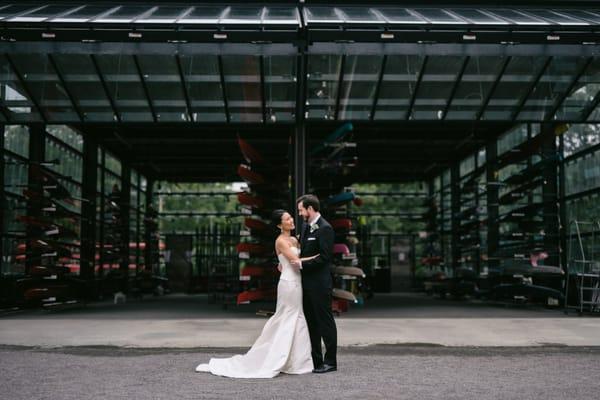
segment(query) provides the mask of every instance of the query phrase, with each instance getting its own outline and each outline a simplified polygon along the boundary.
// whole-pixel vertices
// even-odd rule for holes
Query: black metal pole
[[[496,257],[499,245],[499,225],[498,218],[499,214],[498,199],[498,185],[495,184],[498,179],[495,166],[497,157],[497,140],[490,140],[486,146],[486,171],[487,215],[487,230],[488,234],[487,239],[487,254],[488,258]],[[488,261],[488,268],[492,268],[497,267],[499,263],[492,259]]]
[[[98,145],[95,137],[91,135],[84,136],[83,151],[82,197],[84,200],[81,206],[81,245],[80,278],[88,283],[94,282],[94,264],[97,238],[96,237],[96,227],[97,173]],[[87,285],[89,289],[92,286]]]
[[[451,168],[451,228],[452,226],[451,240],[452,268],[456,269],[459,263],[459,260],[461,256],[461,250],[459,246],[460,238],[459,232],[460,224],[459,214],[460,212],[460,189],[459,185],[460,177],[459,164],[457,161]]]
[[[559,170],[559,212],[560,218],[559,222],[560,242],[560,265],[568,274],[567,255],[567,229],[569,225],[569,221],[567,221],[566,205],[565,172],[565,165],[563,157],[564,155],[564,136],[559,136],[559,151],[560,161],[558,166]]]
[[[560,232],[559,219],[559,211],[558,206],[559,202],[558,195],[558,161],[556,157],[557,152],[556,139],[554,132],[556,124],[552,123],[543,123],[541,135],[545,138],[542,147],[542,160],[547,160],[543,168],[542,175],[544,180],[544,184],[542,188],[544,232],[544,248],[549,254],[547,261],[547,265],[559,265],[559,236]]]
[[[5,194],[5,183],[4,178],[5,170],[4,143],[4,139],[5,125],[0,125],[0,130],[2,133],[0,136],[0,148],[2,151],[2,158],[0,161],[0,235],[6,231],[5,226],[6,221],[5,220],[4,211],[7,206]],[[2,235],[0,238],[0,281],[3,277],[2,265],[4,264],[4,256],[3,252],[4,242],[4,238]]]
[[[30,165],[28,171],[28,184],[29,188],[43,195],[43,191],[40,177],[35,175],[31,165],[35,164],[39,165],[45,160],[45,137],[46,133],[44,124],[35,124],[29,126],[29,157]],[[39,218],[42,213],[42,202],[27,202],[27,216],[35,218]],[[29,223],[26,232],[27,238],[33,238],[40,237],[41,229]],[[33,257],[27,257],[26,266],[26,274],[29,274],[29,271],[34,265]]]
[[[121,244],[121,260],[120,269],[123,276],[123,289],[128,292],[129,288],[129,274],[130,252],[130,213],[131,191],[131,169],[129,165],[122,160],[121,161],[122,165],[121,174],[121,202],[120,206],[121,214],[121,226],[120,228],[122,233]]]
[[[296,123],[294,129],[292,142],[293,150],[293,167],[292,182],[294,198],[291,206],[294,211],[296,210],[295,200],[302,195],[306,193],[307,185],[307,178],[306,174],[307,168],[306,138],[305,106],[304,101],[306,90],[306,82],[307,56],[305,52],[305,45],[301,45],[299,49],[299,53],[297,61],[297,82],[296,105],[295,115]],[[299,221],[297,217],[297,226],[300,227]]]

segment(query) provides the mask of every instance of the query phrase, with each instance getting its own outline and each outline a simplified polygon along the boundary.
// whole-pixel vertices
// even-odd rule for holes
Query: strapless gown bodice
[[[280,279],[282,280],[294,282],[301,282],[301,275],[300,271],[295,269],[290,263],[290,262],[283,254],[279,254],[278,259],[282,267]],[[300,252],[300,249],[296,247],[293,247],[295,253],[299,256]]]

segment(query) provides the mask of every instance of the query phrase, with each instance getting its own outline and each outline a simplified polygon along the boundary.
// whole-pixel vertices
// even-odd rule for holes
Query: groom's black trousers
[[[331,365],[337,365],[336,351],[337,347],[337,330],[331,308],[332,300],[332,294],[331,289],[318,289],[314,290],[306,289],[303,292],[303,308],[308,327],[311,342],[313,363],[315,368],[320,367],[323,363]],[[322,338],[325,345],[325,357],[323,358],[322,351],[321,340]]]

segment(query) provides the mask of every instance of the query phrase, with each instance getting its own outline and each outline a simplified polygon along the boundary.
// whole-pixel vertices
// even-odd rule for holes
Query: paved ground
[[[49,347],[106,345],[131,347],[154,348],[249,347],[261,331],[266,319],[255,315],[258,308],[272,309],[274,304],[255,304],[225,309],[220,305],[208,303],[206,296],[171,295],[159,298],[152,297],[116,305],[109,303],[94,303],[85,307],[58,312],[38,311],[5,315],[0,318],[0,344]],[[407,344],[424,343],[448,346],[534,346],[548,344],[579,346],[600,346],[600,320],[597,316],[579,317],[574,314],[564,315],[562,310],[531,307],[499,305],[475,301],[465,302],[435,299],[419,293],[378,295],[362,307],[355,306],[348,312],[337,318],[339,344],[343,346],[362,346],[376,344]]]
[[[293,376],[281,375],[271,380],[236,380],[195,373],[194,368],[197,363],[206,361],[210,356],[228,356],[244,349],[193,349],[183,350],[165,349],[79,348],[45,349],[5,347],[0,347],[0,393],[2,398],[14,400],[25,399],[214,399],[414,399],[595,399],[600,391],[600,348],[539,347],[533,348],[451,348],[428,346],[373,346],[358,348],[341,348],[339,354],[340,371],[331,374]]]

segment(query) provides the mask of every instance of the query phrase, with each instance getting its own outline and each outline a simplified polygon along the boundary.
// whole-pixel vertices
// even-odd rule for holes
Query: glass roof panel
[[[263,24],[300,24],[298,9],[295,7],[267,7],[266,12],[263,19]]]
[[[30,91],[40,106],[44,108],[49,119],[55,121],[80,121],[66,92],[46,54],[11,54],[12,59]]]
[[[587,57],[554,57],[543,75],[530,94],[520,111],[517,117],[518,120],[544,120],[548,115],[562,96],[572,83],[578,73],[584,66],[587,61]]]
[[[562,103],[555,116],[557,120],[572,120],[579,121],[585,116],[584,113],[591,105],[595,97],[600,91],[600,58],[596,57],[587,68],[567,97]]]
[[[377,8],[377,12],[379,12],[385,19],[388,23],[397,24],[427,23],[427,21],[421,17],[415,14],[410,12],[404,8]]]
[[[258,56],[248,55],[230,55],[222,57],[227,101],[230,113],[231,122],[262,122],[262,102],[260,72],[260,60]]]
[[[542,18],[555,24],[562,25],[589,25],[589,23],[584,20],[582,20],[569,16],[551,11],[551,10],[536,9],[532,10],[526,10],[531,14],[539,18]]]
[[[587,10],[583,10],[567,9],[565,10],[561,9],[559,10],[552,10],[556,13],[563,15],[590,22],[596,24],[600,24],[600,15],[596,13]]]
[[[161,121],[185,121],[189,120],[184,92],[175,57],[168,55],[139,55],[138,59],[143,76],[150,96],[157,115],[157,119]]]
[[[115,103],[119,113],[121,113],[123,120],[132,121],[152,121],[152,117],[147,99],[141,83],[141,79],[131,55],[110,55],[105,54],[97,56],[98,64],[106,82],[110,95]]]
[[[465,21],[438,8],[419,8],[413,10],[422,16],[428,21],[433,24],[465,24]]]
[[[381,17],[370,8],[350,7],[341,7],[337,9],[342,13],[342,15],[344,18],[345,22],[356,23],[379,23],[383,21]]]
[[[265,102],[266,108],[267,122],[293,121],[294,117],[296,102],[296,57],[292,56],[270,56],[264,58]]]
[[[343,120],[350,120],[369,119],[374,101],[374,97],[382,64],[383,56],[348,55],[345,60],[344,73],[340,96],[338,119]]]
[[[8,5],[10,6],[5,6],[0,9],[0,19],[2,20],[7,19],[11,17],[23,14],[27,12],[31,12],[39,9],[44,7],[37,6],[27,5]]]
[[[78,8],[67,13],[53,17],[48,21],[55,22],[80,23],[86,22],[92,19],[108,13],[110,10],[115,10],[119,7],[111,6],[103,6],[87,5],[82,8]]]
[[[487,9],[486,12],[494,15],[504,19],[514,24],[521,25],[548,25],[548,23],[538,18],[531,16],[519,11],[510,9]]]
[[[443,111],[447,105],[454,83],[461,68],[465,60],[463,56],[430,56],[427,63],[421,82],[418,88],[411,116],[410,119],[440,119],[443,115]]]
[[[307,24],[314,23],[340,23],[344,22],[341,17],[337,12],[336,14],[335,8],[331,7],[305,7],[304,10],[305,16],[305,20]]]
[[[342,56],[338,54],[332,55],[309,55],[308,63],[307,86],[308,88],[306,102],[308,118],[319,119],[335,119],[335,110],[341,66]]]
[[[44,7],[33,10],[27,13],[16,16],[7,20],[13,22],[40,22],[57,15],[62,14],[73,11],[81,7],[70,6],[60,5],[49,5]]]
[[[93,20],[92,22],[99,23],[128,23],[133,22],[136,18],[141,17],[145,17],[149,13],[155,8],[148,6],[122,6],[117,9],[107,14],[101,16]]]
[[[221,86],[217,55],[203,55],[201,56],[181,56],[181,64],[187,91],[195,121],[221,122],[226,120],[223,96],[223,87]]]
[[[541,70],[546,62],[548,58],[542,57],[514,56],[510,61],[492,95],[484,113],[481,119],[490,120],[510,120],[522,97],[526,95],[529,85]]]
[[[246,7],[232,6],[222,17],[219,23],[228,24],[261,24],[264,8],[265,7]]]
[[[481,56],[479,57],[471,57],[460,82],[452,99],[446,117],[449,120],[471,120],[475,119],[484,101],[487,97],[499,73],[502,66],[505,62],[505,58],[498,56]]]
[[[66,55],[62,54],[56,54],[54,58],[66,84],[74,97],[86,120],[99,121],[114,121],[114,116],[113,111],[96,71],[91,59],[89,55],[73,54]]]
[[[229,8],[220,6],[197,6],[188,14],[181,18],[177,21],[178,23],[197,24],[217,24],[221,16]]]
[[[11,120],[21,122],[30,122],[41,121],[41,117],[35,108],[33,102],[28,98],[26,90],[22,86],[18,78],[4,55],[0,55],[0,82],[3,90],[0,92],[2,96],[0,105],[6,108],[10,114]]]
[[[509,23],[494,16],[486,13],[481,10],[476,9],[460,8],[455,8],[448,11],[450,11],[458,16],[475,24],[505,25]]]
[[[175,23],[177,19],[184,15],[193,9],[190,7],[162,6],[160,6],[152,12],[145,16],[134,21],[136,23]]]
[[[391,55],[387,58],[374,117],[375,120],[398,120],[405,119],[408,108],[415,89],[421,67],[423,63],[424,57],[413,55]]]

